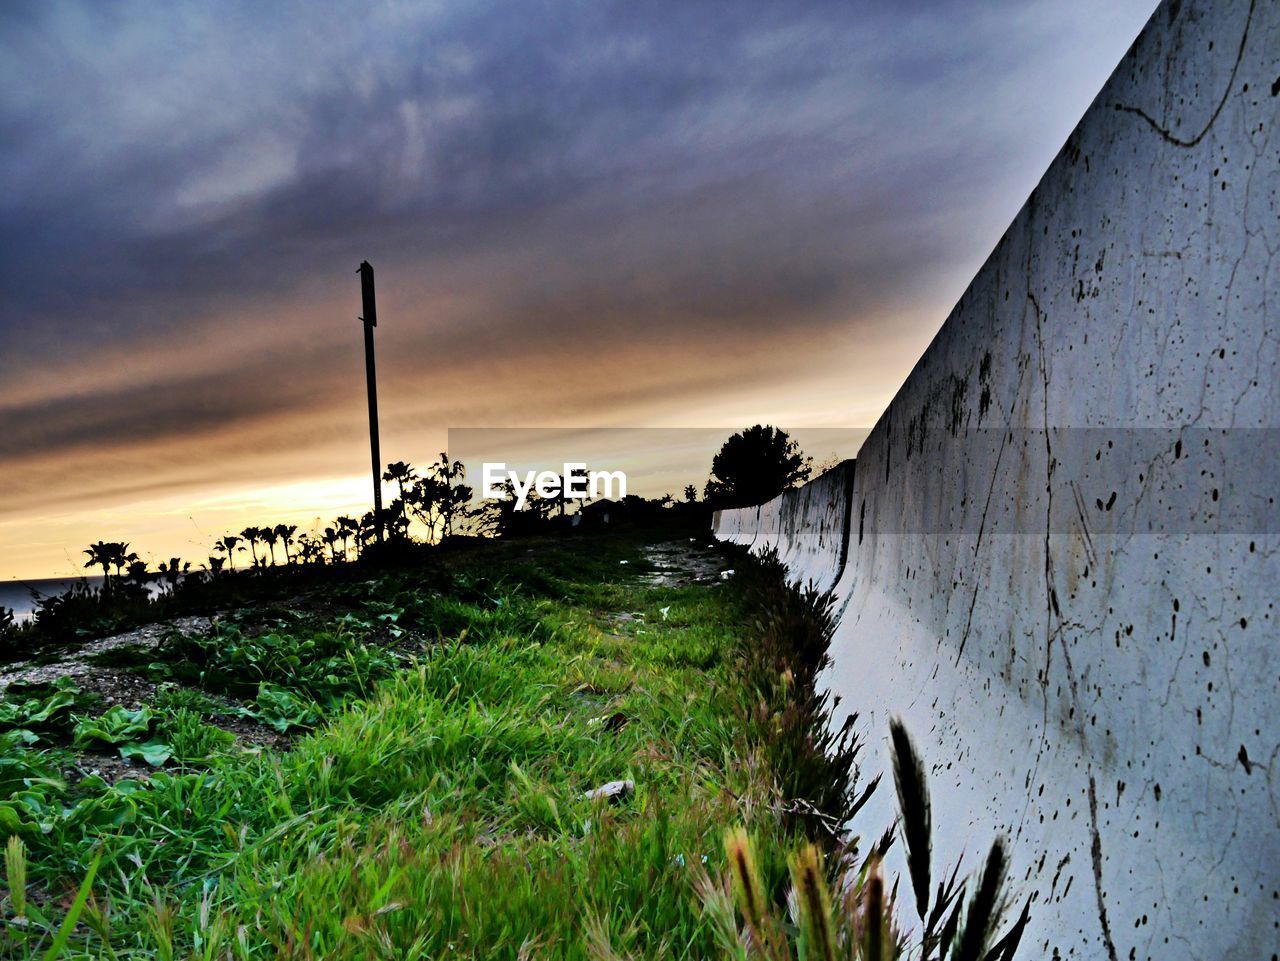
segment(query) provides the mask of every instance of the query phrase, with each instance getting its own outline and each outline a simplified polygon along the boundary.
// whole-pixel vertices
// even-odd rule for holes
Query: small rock
[[[612,714],[602,719],[601,722],[605,730],[611,733],[621,730],[629,722],[629,718],[623,712],[619,711]]]
[[[617,804],[633,793],[635,786],[634,781],[628,779],[609,782],[593,790],[586,792],[583,797],[592,800],[606,799]]]

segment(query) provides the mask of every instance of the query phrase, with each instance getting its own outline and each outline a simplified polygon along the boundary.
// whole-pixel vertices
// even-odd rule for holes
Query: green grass
[[[679,588],[645,584],[644,534],[484,543],[397,569],[355,568],[284,603],[272,594],[218,618],[199,636],[172,634],[157,648],[112,657],[112,665],[160,682],[147,706],[108,706],[68,684],[29,686],[0,701],[0,832],[7,837],[0,956],[19,958],[459,958],[674,959],[1012,961],[1030,905],[1007,927],[1004,844],[997,838],[980,874],[968,879],[932,863],[932,812],[923,760],[900,725],[893,729],[895,777],[910,876],[902,885],[905,907],[893,904],[900,885],[879,868],[893,830],[861,852],[845,829],[880,780],[862,784],[854,729],[831,727],[831,697],[817,685],[834,627],[829,596],[788,589],[778,559],[735,556],[732,580]],[[108,782],[83,770],[85,745],[157,766],[151,778]],[[224,727],[248,722],[300,734],[283,753],[236,743]],[[631,781],[633,789],[614,801],[591,799],[588,792],[610,781]],[[856,826],[868,838],[887,825]]]
[[[747,628],[729,587],[646,587],[640,535],[483,545],[432,565],[321,588],[306,613],[250,610],[196,638],[171,637],[138,671],[171,680],[152,703],[148,738],[165,742],[174,756],[147,781],[63,783],[69,745],[8,744],[0,777],[21,788],[0,812],[0,828],[26,842],[28,923],[0,931],[0,953],[19,958],[45,951],[90,865],[98,864],[93,890],[61,957],[414,958],[590,957],[588,931],[630,958],[701,958],[715,955],[714,935],[689,884],[692,866],[721,865],[724,826],[743,821],[783,844],[781,823],[758,798],[766,797],[765,774],[753,766],[740,721],[743,698],[733,667]],[[318,725],[284,754],[233,749],[215,726],[227,697],[249,715],[265,715],[262,692],[281,691],[315,708]],[[635,781],[635,791],[619,803],[587,801],[586,791],[620,778]]]

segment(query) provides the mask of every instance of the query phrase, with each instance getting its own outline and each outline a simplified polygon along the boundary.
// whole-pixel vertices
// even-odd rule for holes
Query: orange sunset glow
[[[815,458],[852,455],[1008,222],[1149,13],[1150,1],[1075,5],[831,5],[802,18],[746,5],[690,5],[652,16],[640,8],[506,12],[457,3],[300,17],[285,3],[241,18],[173,5],[144,20],[110,4],[13,5],[0,12],[0,191],[5,301],[0,306],[0,581],[80,574],[84,545],[102,538],[127,541],[148,561],[178,556],[203,564],[216,537],[250,524],[315,522],[369,509],[368,443],[356,265],[366,258],[378,267],[378,367],[383,461],[427,462],[445,448],[450,427],[739,427],[758,422],[850,431],[845,449],[805,448]],[[705,483],[711,450],[687,457],[687,483]]]

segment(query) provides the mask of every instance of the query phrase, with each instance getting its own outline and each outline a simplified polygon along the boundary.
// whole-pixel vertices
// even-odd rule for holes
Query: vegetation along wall
[[[1280,432],[1280,131],[1280,4],[1263,0],[1165,0],[1097,98],[883,415],[856,460],[759,508],[721,513],[717,535],[759,550],[776,546],[797,578],[834,588],[841,617],[827,677],[847,710],[855,710],[884,770],[889,716],[902,716],[927,755],[934,794],[937,861],[976,866],[993,831],[1011,839],[1014,882],[1034,901],[1024,951],[1047,957],[1122,959],[1275,958],[1280,948],[1280,659],[1278,655]],[[877,832],[892,818],[892,790],[862,814],[864,831]]]

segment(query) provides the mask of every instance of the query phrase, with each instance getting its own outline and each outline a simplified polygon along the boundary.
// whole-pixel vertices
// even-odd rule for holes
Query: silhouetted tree
[[[344,561],[348,559],[348,544],[351,540],[356,539],[359,532],[359,525],[354,519],[348,516],[339,516],[335,522],[338,536],[341,541]]]
[[[398,497],[393,499],[384,513],[384,519],[387,535],[394,539],[407,539],[409,535],[409,529],[411,521],[410,512],[416,512],[417,499],[420,493],[421,482],[408,491],[411,500],[407,502],[402,498]],[[376,539],[376,525],[371,532]]]
[[[496,536],[502,536],[512,533],[515,527],[516,509],[516,498],[509,481],[501,481],[494,485],[496,494],[494,498],[485,500],[474,516],[475,532],[482,534]]]
[[[382,479],[387,482],[393,482],[398,485],[400,498],[405,500],[407,489],[411,488],[418,479],[416,471],[406,462],[400,461],[388,465]]]
[[[358,523],[358,530],[356,536],[358,548],[361,553],[377,538],[377,525],[375,516],[371,510],[362,515]]]
[[[755,425],[730,437],[713,459],[710,478],[705,489],[707,499],[726,506],[750,506],[764,503],[787,489],[808,479],[811,472],[811,459],[803,455],[797,442],[784,431],[771,426]]]
[[[279,536],[274,527],[267,527],[261,529],[260,533],[263,543],[268,547],[272,566],[276,566],[276,562],[275,547],[279,540]]]
[[[119,580],[124,578],[126,569],[130,568],[135,564],[139,562],[139,556],[134,552],[127,552],[128,544],[124,544],[121,552],[114,560],[117,578]],[[145,572],[145,564],[143,568]]]
[[[85,568],[101,567],[104,575],[104,590],[111,591],[112,583],[112,577],[111,568],[116,568],[118,578],[121,569],[127,561],[128,544],[121,542],[106,542],[100,541],[93,544],[83,552],[90,558],[85,564]]]
[[[430,468],[433,477],[437,482],[437,510],[440,520],[440,535],[442,539],[451,535],[456,521],[465,515],[467,506],[473,495],[472,487],[461,483],[465,472],[463,463],[458,460],[450,461],[446,452],[441,452],[439,459]]]
[[[239,534],[249,545],[253,561],[253,567],[258,568],[261,563],[256,551],[256,546],[262,536],[262,532],[261,528],[252,526],[244,528]]]
[[[171,593],[175,590],[180,579],[190,571],[191,562],[183,562],[177,557],[173,557],[167,562],[161,561],[158,566],[162,578],[169,586]]]
[[[297,556],[303,564],[313,564],[323,559],[323,547],[312,534],[305,532],[297,537]]]
[[[687,503],[694,503],[697,499],[697,490],[694,484],[689,484],[684,488],[683,493],[684,498]]]
[[[297,531],[297,525],[289,525],[281,523],[276,525],[272,530],[282,543],[286,558],[286,562],[291,566],[293,562],[293,557],[291,551],[292,544]]]
[[[148,580],[150,575],[147,563],[139,559],[128,562],[127,570],[127,576],[129,580],[138,585],[144,585]]]
[[[234,554],[236,550],[244,550],[240,545],[241,537],[229,534],[224,536],[215,543],[215,550],[220,551],[226,554],[226,558],[230,571],[234,572],[235,568],[234,559]]]

